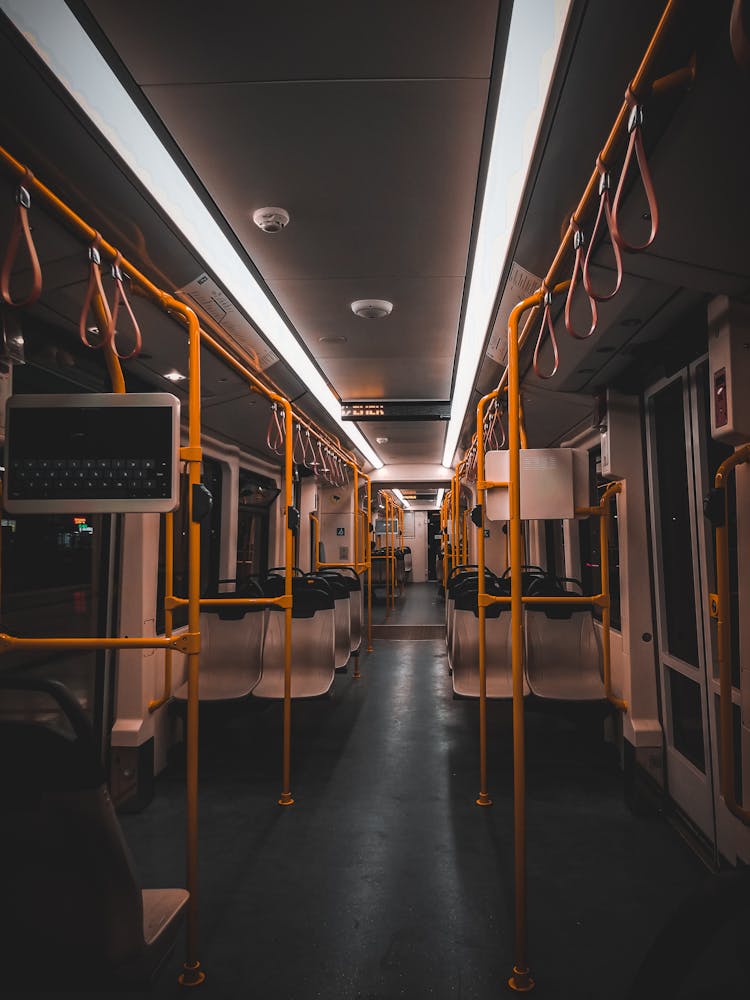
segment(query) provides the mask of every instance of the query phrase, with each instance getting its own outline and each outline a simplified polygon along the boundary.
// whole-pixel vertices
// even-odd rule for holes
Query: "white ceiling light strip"
[[[411,506],[409,502],[404,496],[401,490],[397,489],[393,489],[392,492],[401,503],[406,510],[411,509]]]
[[[488,333],[496,298],[538,134],[544,108],[555,68],[571,0],[514,0],[496,117],[465,313],[443,461],[444,466],[452,466],[460,433]]]
[[[435,504],[436,508],[440,508],[443,502],[444,497],[446,489],[442,488],[438,490]]]
[[[225,288],[344,433],[376,469],[384,465],[357,427],[341,420],[339,400],[225,235],[66,4],[60,0],[0,0],[0,7],[158,203]]]

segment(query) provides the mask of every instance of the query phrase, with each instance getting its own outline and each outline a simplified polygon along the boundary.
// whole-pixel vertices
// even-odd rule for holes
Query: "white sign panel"
[[[525,269],[514,261],[500,301],[496,320],[486,353],[492,360],[501,365],[506,364],[507,354],[507,327],[511,311],[517,303],[532,294],[540,287],[541,279]]]
[[[193,281],[180,290],[208,313],[221,327],[228,334],[249,352],[259,369],[265,370],[278,361],[278,357],[208,274],[202,273]]]

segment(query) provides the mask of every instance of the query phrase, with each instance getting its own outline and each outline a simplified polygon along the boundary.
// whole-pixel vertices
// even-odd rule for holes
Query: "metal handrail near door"
[[[741,446],[719,466],[715,476],[714,489],[721,492],[721,508],[714,522],[717,594],[710,596],[711,616],[717,620],[717,656],[719,675],[719,702],[720,742],[719,753],[721,794],[729,811],[744,823],[750,825],[750,810],[738,803],[735,788],[734,731],[732,713],[731,638],[731,609],[728,522],[729,515],[727,490],[730,477],[738,465],[750,462],[750,443]]]
[[[545,311],[536,354],[548,322],[553,296],[569,290],[570,280],[555,284],[556,275],[573,244],[576,232],[599,187],[602,170],[606,170],[617,142],[632,118],[633,106],[650,94],[663,93],[673,88],[689,86],[695,75],[695,62],[692,58],[689,65],[649,84],[648,79],[680,5],[680,0],[668,0],[636,73],[626,90],[626,95],[579,203],[572,215],[557,252],[539,289],[512,309],[508,324],[508,362],[497,388],[480,400],[477,409],[477,489],[481,514],[477,530],[478,598],[480,625],[480,728],[482,785],[478,802],[483,805],[489,804],[486,782],[486,696],[486,651],[484,607],[495,601],[485,593],[483,519],[486,488],[484,462],[484,408],[508,386],[509,504],[510,516],[508,525],[510,550],[513,713],[515,885],[515,933],[513,970],[507,984],[515,991],[526,992],[535,987],[527,957],[526,894],[525,754],[523,687],[522,619],[524,599],[522,592],[522,532],[520,512],[520,450],[523,445],[519,361],[519,352],[528,340],[540,306],[544,303]],[[604,582],[601,594],[584,601],[601,603],[609,582]],[[607,522],[604,515],[600,538],[606,539]],[[529,311],[523,330],[519,332],[520,319]],[[575,598],[566,598],[564,603],[585,603]],[[636,114],[635,127],[641,126]],[[601,556],[605,560],[606,545]]]
[[[111,258],[141,291],[166,312],[173,314],[187,326],[189,359],[188,416],[188,447],[180,449],[180,457],[188,466],[189,510],[188,547],[189,557],[188,596],[188,631],[176,637],[76,638],[22,638],[0,634],[0,653],[12,649],[98,649],[151,648],[176,649],[188,655],[188,692],[186,750],[186,885],[190,895],[187,912],[186,958],[180,980],[183,986],[197,986],[206,979],[198,957],[198,868],[198,689],[200,646],[199,600],[200,576],[200,523],[193,519],[193,492],[200,483],[201,449],[200,422],[201,401],[200,388],[200,331],[198,319],[192,309],[155,285],[90,226],[6,150],[0,146],[0,162],[76,233],[89,243],[96,241],[100,254]],[[124,385],[118,359],[105,347],[107,364],[115,391],[122,391]]]

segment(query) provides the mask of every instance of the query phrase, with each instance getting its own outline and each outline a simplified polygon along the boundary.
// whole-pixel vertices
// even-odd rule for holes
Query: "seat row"
[[[549,602],[524,606],[524,695],[532,694],[544,699],[587,701],[604,699],[601,640],[590,607]],[[479,642],[478,567],[462,566],[452,570],[446,590],[446,637],[454,694],[460,697],[479,697]],[[511,628],[510,603],[493,603],[486,608],[485,623],[487,697],[499,699],[512,697]],[[540,567],[524,566],[523,571],[523,594],[529,596],[553,598],[582,592],[579,581],[549,576]],[[485,592],[494,596],[510,597],[510,581],[507,574],[500,578],[485,569]]]
[[[285,613],[277,606],[218,605],[202,611],[200,616],[201,646],[199,697],[204,702],[235,700],[252,695],[257,698],[280,699],[284,694],[285,636]],[[320,697],[330,690],[337,670],[345,668],[351,655],[359,652],[362,636],[363,607],[361,579],[353,569],[342,567],[307,575],[295,567],[292,583],[292,698]],[[264,581],[248,580],[234,593],[222,593],[218,597],[277,598],[285,594],[284,568],[270,570]],[[187,700],[186,682],[173,693],[178,702]]]

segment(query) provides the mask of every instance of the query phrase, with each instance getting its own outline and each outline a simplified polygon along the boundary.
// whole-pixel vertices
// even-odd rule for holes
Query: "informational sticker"
[[[343,527],[337,527],[336,530],[336,536],[341,537],[345,536],[345,528]]]
[[[490,529],[486,529],[485,527],[484,532],[484,537],[486,538],[490,538]]]
[[[501,298],[494,328],[487,349],[487,356],[500,365],[505,364],[507,359],[507,327],[511,311],[517,303],[532,294],[540,287],[541,278],[526,270],[514,261]]]
[[[211,277],[204,272],[179,291],[188,296],[217,322],[223,330],[248,351],[259,369],[265,370],[279,360],[277,356]]]

